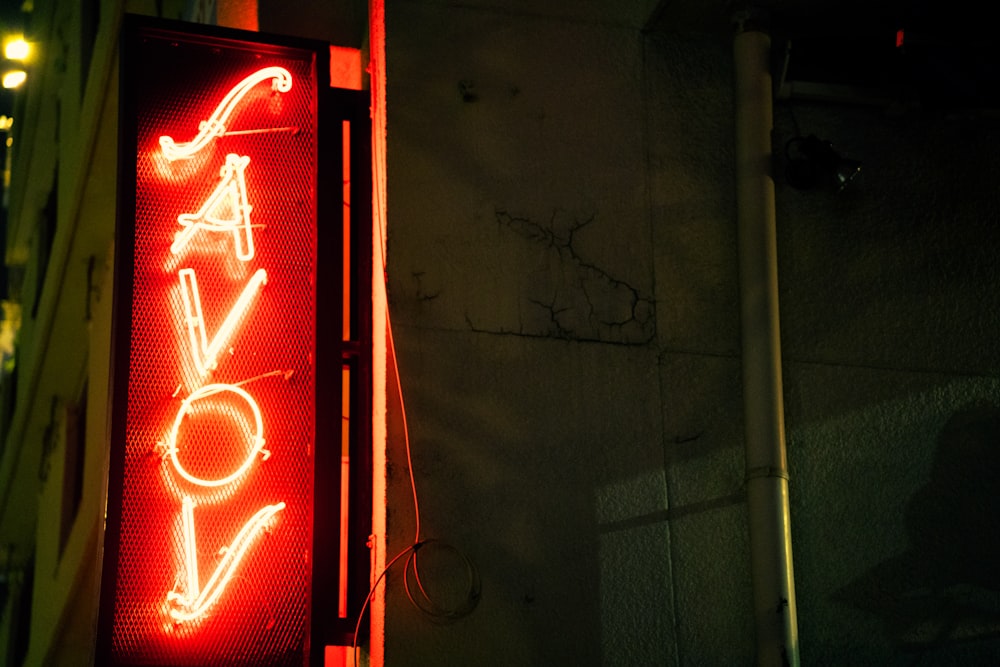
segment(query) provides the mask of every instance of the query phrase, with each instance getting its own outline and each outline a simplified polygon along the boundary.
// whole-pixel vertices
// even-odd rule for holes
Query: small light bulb
[[[20,87],[26,80],[27,76],[26,72],[22,70],[12,70],[4,73],[2,79],[2,87],[8,89],[12,89]]]
[[[30,45],[22,38],[16,38],[9,41],[5,44],[4,53],[5,57],[10,60],[23,61],[27,59],[30,52]]]

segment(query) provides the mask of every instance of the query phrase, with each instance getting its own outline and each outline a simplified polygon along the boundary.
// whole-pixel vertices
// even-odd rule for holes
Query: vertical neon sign
[[[134,178],[124,180],[116,253],[116,354],[108,515],[97,660],[109,665],[304,665],[317,624],[310,617],[315,598],[314,561],[325,553],[315,540],[315,480],[322,418],[316,406],[323,385],[316,359],[326,358],[316,342],[324,327],[318,303],[324,284],[319,259],[319,91],[325,75],[316,49],[232,39],[232,34],[190,36],[144,26],[129,34],[123,59],[122,168],[134,163]],[[326,399],[340,406],[338,373],[336,395]],[[334,448],[340,454],[340,424]]]

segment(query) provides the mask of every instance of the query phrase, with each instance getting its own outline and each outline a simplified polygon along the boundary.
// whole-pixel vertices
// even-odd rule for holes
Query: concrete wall
[[[604,16],[596,8],[447,6],[402,1],[387,7],[389,215],[389,294],[420,503],[420,537],[444,539],[476,564],[483,584],[476,611],[450,623],[433,622],[411,607],[403,594],[401,567],[390,570],[385,659],[391,665],[750,665],[754,653],[743,476],[743,437],[733,163],[732,55],[725,36],[640,31],[649,6]],[[1000,605],[996,574],[998,391],[996,219],[996,120],[952,120],[924,111],[892,116],[881,109],[796,104],[775,108],[779,251],[793,536],[803,665],[982,664],[1000,651]],[[863,177],[844,193],[792,190],[781,177],[783,143],[798,133],[819,135],[866,164]],[[389,555],[411,545],[415,525],[397,404],[389,444]],[[427,548],[425,583],[449,604],[462,604],[467,570],[453,551]]]
[[[462,3],[398,0],[387,6],[389,296],[420,505],[420,539],[439,538],[419,550],[420,581],[441,606],[465,612],[470,561],[480,582],[477,606],[453,619],[429,619],[406,601],[401,559],[387,575],[386,665],[399,666],[665,665],[751,665],[754,652],[743,476],[743,438],[733,164],[732,58],[728,38],[685,31],[641,31],[654,9],[652,0]],[[775,108],[779,262],[794,549],[803,665],[990,665],[1000,653],[1000,582],[997,577],[1000,384],[998,261],[997,120],[797,103]],[[61,215],[82,221],[56,240],[67,269],[45,287],[43,305],[55,342],[92,337],[90,351],[64,344],[63,356],[31,352],[50,383],[22,407],[28,474],[34,475],[52,396],[80,390],[77,368],[90,368],[88,442],[100,442],[108,299],[90,294],[96,325],[83,335],[84,273],[91,255],[105,285],[111,176],[65,161],[59,186],[76,193]],[[85,664],[92,630],[91,521],[74,527],[62,562],[40,557],[36,574],[37,628],[29,664]],[[843,194],[790,189],[782,179],[782,147],[791,136],[814,133],[866,164],[862,178]],[[399,403],[390,401],[388,556],[410,548],[417,533]],[[80,107],[64,111],[64,124],[86,125],[95,138],[114,129],[89,88]],[[53,556],[57,537],[48,519],[34,539]],[[262,30],[279,15],[273,2],[261,8]],[[18,239],[29,249],[33,217],[27,216]],[[88,447],[88,471],[99,471],[100,450]],[[37,136],[39,165],[47,159],[47,136]],[[9,612],[0,625],[0,643],[9,641]],[[62,284],[76,286],[78,297],[60,298]],[[55,500],[45,495],[40,505],[46,518]],[[21,511],[34,535],[35,512]],[[80,515],[96,517],[94,499]]]
[[[813,664],[991,664],[1000,652],[1000,595],[996,570],[1000,509],[995,490],[1000,474],[1000,352],[993,341],[1000,318],[996,222],[1000,198],[994,185],[1000,166],[994,151],[1000,131],[996,119],[914,111],[899,115],[877,110],[800,105],[777,110],[775,144],[779,147],[798,130],[831,139],[844,154],[866,161],[861,183],[839,196],[779,187],[779,242],[793,515],[803,660]]]
[[[536,13],[402,3],[387,6],[389,296],[412,437],[413,464],[421,503],[421,537],[437,537],[459,548],[475,563],[482,578],[482,599],[474,613],[450,626],[434,626],[404,603],[399,572],[391,572],[386,629],[387,665],[670,664],[676,657],[669,527],[659,515],[666,510],[654,274],[643,86],[643,41],[636,21],[615,23],[594,14],[572,17]],[[398,438],[390,439],[389,554],[411,542],[414,528],[404,454]],[[456,602],[466,573],[457,565],[452,580],[442,571],[439,583]]]

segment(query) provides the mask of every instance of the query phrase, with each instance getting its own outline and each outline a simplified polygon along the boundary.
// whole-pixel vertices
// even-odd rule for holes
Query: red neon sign
[[[188,44],[152,33],[139,40],[150,75],[137,84],[134,219],[132,223],[128,366],[121,460],[113,462],[112,492],[120,483],[120,512],[114,513],[116,537],[105,572],[114,578],[108,652],[112,665],[303,665],[309,646],[309,608],[312,589],[314,460],[316,443],[317,231],[317,64],[313,51],[196,40]]]

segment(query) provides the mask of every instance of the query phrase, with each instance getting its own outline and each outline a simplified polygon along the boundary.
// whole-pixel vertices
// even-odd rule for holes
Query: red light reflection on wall
[[[316,202],[315,64],[311,54],[275,55],[194,45],[187,49],[150,39],[153,62],[170,63],[161,80],[145,81],[139,94],[132,312],[125,456],[112,645],[116,664],[194,665],[239,664],[302,665],[306,653],[311,572],[313,445],[315,437]]]

